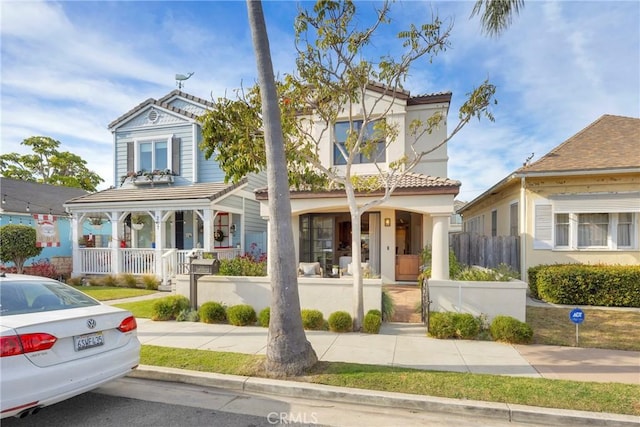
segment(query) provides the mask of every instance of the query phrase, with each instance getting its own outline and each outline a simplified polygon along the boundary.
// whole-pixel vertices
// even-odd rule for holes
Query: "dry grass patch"
[[[579,347],[597,348],[640,351],[640,312],[599,309],[583,309],[585,316],[584,322],[579,327]],[[532,326],[534,332],[533,343],[549,345],[575,346],[575,324],[569,320],[569,314],[572,308],[538,307],[527,306],[526,322]]]

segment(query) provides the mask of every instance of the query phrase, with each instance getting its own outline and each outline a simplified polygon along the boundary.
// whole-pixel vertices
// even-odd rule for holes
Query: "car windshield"
[[[18,281],[4,280],[0,283],[0,314],[3,316],[66,309],[99,305],[100,303],[81,292],[69,286],[59,282],[54,281],[22,280]]]

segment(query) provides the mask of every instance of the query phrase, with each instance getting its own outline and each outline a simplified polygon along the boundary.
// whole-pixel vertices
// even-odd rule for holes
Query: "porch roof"
[[[226,184],[221,182],[209,183],[202,183],[180,186],[158,186],[150,188],[112,188],[69,200],[64,205],[65,207],[76,208],[81,208],[87,206],[105,205],[122,203],[143,202],[176,202],[183,201],[192,203],[197,200],[211,202],[221,198],[247,185],[246,178],[235,184]]]
[[[415,173],[408,173],[395,178],[393,184],[397,182],[397,186],[392,195],[414,195],[419,196],[441,194],[449,194],[458,195],[461,181]],[[324,190],[298,189],[290,188],[290,197],[293,199],[316,198],[340,198],[345,197],[345,193],[344,189],[328,189]],[[362,178],[379,178],[381,186],[378,190],[356,192],[360,196],[379,196],[384,194],[384,184],[382,179],[377,175],[367,175]],[[268,189],[264,187],[255,190],[256,200],[268,200]]]

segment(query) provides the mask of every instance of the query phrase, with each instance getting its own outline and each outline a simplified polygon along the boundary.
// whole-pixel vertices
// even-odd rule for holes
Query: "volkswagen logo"
[[[96,326],[96,321],[93,319],[88,319],[87,322],[87,327],[90,329],[94,329]]]

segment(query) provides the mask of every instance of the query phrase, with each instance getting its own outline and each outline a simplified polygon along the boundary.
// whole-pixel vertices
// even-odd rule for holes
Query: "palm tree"
[[[524,7],[524,0],[477,0],[473,9],[471,16],[480,15],[482,24],[483,31],[490,36],[499,36],[503,31],[507,29],[512,22],[513,15],[519,13],[520,9]]]
[[[282,126],[268,39],[261,1],[247,0],[248,13],[258,71],[259,84],[261,95],[267,170],[269,206],[269,273],[272,291],[267,351],[266,369],[271,375],[280,376],[299,375],[317,362],[316,354],[306,337],[302,324],[298,289],[296,268],[292,261],[296,258],[294,248],[287,167]]]

